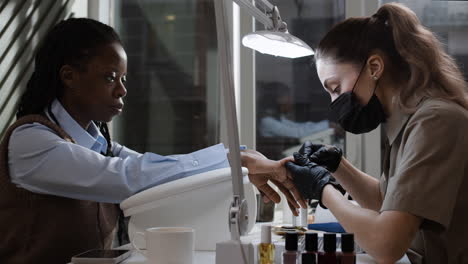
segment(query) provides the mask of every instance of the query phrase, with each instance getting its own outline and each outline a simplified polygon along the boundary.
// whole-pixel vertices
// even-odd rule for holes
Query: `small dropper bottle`
[[[302,254],[302,264],[316,264],[317,260],[318,242],[318,237],[317,233],[309,232],[308,230],[305,235],[305,250]]]
[[[298,246],[298,234],[295,232],[287,232],[286,235],[285,247],[285,251],[283,253],[283,264],[297,264],[298,262],[298,255],[299,255],[297,250]]]
[[[323,246],[324,252],[319,252],[318,257],[318,264],[337,264],[338,260],[336,252],[336,234],[334,233],[325,233],[323,239]]]
[[[259,264],[274,264],[275,252],[275,248],[274,244],[271,243],[271,225],[262,225],[261,228],[261,242],[258,246],[259,258]]]
[[[356,264],[356,258],[354,244],[354,235],[351,233],[346,233],[341,235],[341,244],[342,252],[340,256],[340,264]]]

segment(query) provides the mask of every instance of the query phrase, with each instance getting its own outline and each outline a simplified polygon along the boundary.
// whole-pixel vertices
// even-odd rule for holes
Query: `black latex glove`
[[[338,190],[342,193],[344,193],[344,189],[339,185],[328,170],[311,161],[304,155],[298,153],[294,153],[295,163],[291,162],[286,163],[286,167],[291,173],[293,177],[293,181],[297,188],[301,194],[305,199],[314,199],[319,200],[320,204],[323,208],[327,208],[321,203],[323,189],[326,185],[331,184]]]
[[[319,144],[314,144],[307,140],[300,148],[298,153],[307,157],[311,161],[321,166],[325,167],[329,172],[335,172],[339,166],[342,156],[342,150],[335,146]]]

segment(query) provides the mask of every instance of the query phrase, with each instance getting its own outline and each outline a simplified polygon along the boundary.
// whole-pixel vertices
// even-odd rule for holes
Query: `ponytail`
[[[443,50],[442,45],[432,32],[423,26],[413,11],[401,4],[389,3],[381,6],[374,16],[362,18],[350,18],[336,25],[321,41],[316,53],[316,60],[325,57],[341,62],[348,62],[360,64],[376,49],[380,50],[387,54],[390,61],[391,71],[398,80],[407,84],[399,90],[399,102],[402,108],[410,112],[414,112],[416,104],[420,98],[440,98],[453,101],[468,110],[468,88],[461,72],[453,59]]]
[[[395,46],[401,56],[409,66],[409,73],[408,86],[400,91],[400,102],[404,107],[409,108],[409,104],[413,95],[417,95],[425,97],[434,97],[441,98],[453,101],[467,109],[468,109],[467,86],[462,74],[452,57],[451,57],[443,50],[442,45],[432,32],[425,28],[420,22],[415,13],[405,6],[393,3],[382,6],[377,12],[376,15],[386,18],[391,27]]]

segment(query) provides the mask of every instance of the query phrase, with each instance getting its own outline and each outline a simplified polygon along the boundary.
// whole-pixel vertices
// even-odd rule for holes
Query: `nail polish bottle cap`
[[[316,254],[302,254],[302,264],[316,264]]]
[[[318,249],[318,237],[317,233],[311,232],[306,232],[305,239],[305,250],[307,251],[311,251],[316,252]]]
[[[336,234],[334,233],[325,233],[323,239],[323,248],[325,252],[335,252],[336,250]]]
[[[287,232],[286,235],[285,249],[288,251],[297,251],[298,245],[298,234],[295,232]]]
[[[354,252],[354,235],[351,233],[346,233],[341,235],[341,244],[342,252]]]
[[[262,225],[261,228],[261,243],[270,244],[271,244],[271,225]]]

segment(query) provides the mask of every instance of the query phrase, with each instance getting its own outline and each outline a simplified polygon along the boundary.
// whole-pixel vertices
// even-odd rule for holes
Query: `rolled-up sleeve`
[[[33,192],[60,196],[83,200],[91,200],[101,202],[119,203],[135,193],[148,188],[192,175],[229,166],[226,153],[223,145],[219,144],[186,155],[164,156],[153,153],[138,153],[118,144],[113,147],[117,157],[106,157],[87,148],[65,141],[48,128],[37,123],[20,126],[14,131],[10,139],[8,156],[11,181],[18,186]]]

